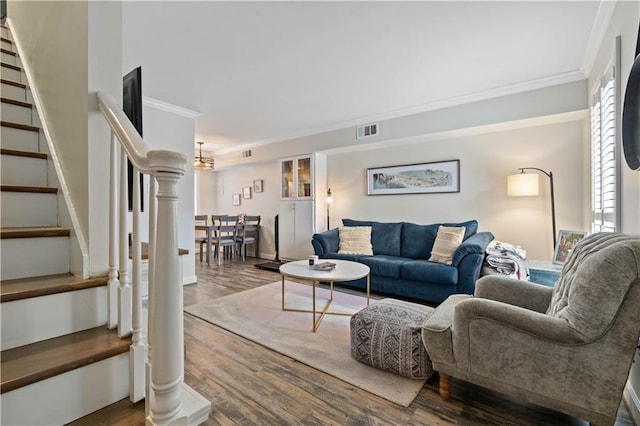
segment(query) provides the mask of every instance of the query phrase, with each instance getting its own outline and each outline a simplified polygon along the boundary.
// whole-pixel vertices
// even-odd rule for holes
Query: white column
[[[153,295],[150,299],[150,322],[152,326],[150,337],[153,347],[152,359],[151,384],[153,396],[151,400],[150,414],[147,420],[152,424],[161,424],[179,421],[181,415],[182,399],[181,385],[183,381],[184,362],[183,355],[184,346],[183,323],[183,297],[179,265],[177,231],[177,198],[176,185],[182,173],[160,171],[155,174],[158,186],[157,200],[156,251]]]
[[[150,405],[148,402],[153,398],[151,386],[152,356],[152,336],[153,322],[151,319],[153,316],[153,304],[150,300],[154,300],[155,284],[155,258],[157,209],[156,186],[155,175],[149,175],[150,182],[149,183],[149,243],[148,252],[149,256],[148,265],[148,306],[147,313],[148,317],[147,326],[147,344],[146,381],[146,390],[147,402],[145,405],[145,415],[150,416]]]
[[[109,265],[107,293],[108,305],[108,328],[112,329],[117,327],[118,323],[118,289],[119,285],[118,274],[118,171],[119,173],[118,163],[119,143],[113,131],[111,131],[110,164],[109,190]]]
[[[130,335],[132,327],[131,322],[132,309],[131,290],[129,279],[128,265],[129,261],[128,256],[129,251],[127,225],[128,199],[127,157],[123,148],[121,148],[120,163],[120,213],[119,217],[120,239],[120,260],[119,264],[120,270],[120,286],[118,290],[118,336],[122,337]]]
[[[134,167],[133,179],[132,230],[132,298],[132,344],[129,351],[130,367],[129,395],[132,402],[137,402],[141,400],[145,397],[145,377],[146,347],[143,335],[142,306],[142,294],[141,289],[142,285],[141,270],[142,256],[139,226],[140,216],[140,174],[137,168]]]

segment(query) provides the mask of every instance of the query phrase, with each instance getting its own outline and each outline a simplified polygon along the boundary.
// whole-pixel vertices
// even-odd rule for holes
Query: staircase
[[[81,279],[70,274],[70,229],[59,226],[60,211],[64,208],[64,202],[58,191],[55,173],[50,164],[47,146],[22,64],[7,27],[1,26],[1,144],[0,238],[1,266],[0,299],[1,303],[1,423],[7,425],[64,424],[129,396],[129,348],[132,338],[119,339],[115,330],[107,329],[107,276]]]

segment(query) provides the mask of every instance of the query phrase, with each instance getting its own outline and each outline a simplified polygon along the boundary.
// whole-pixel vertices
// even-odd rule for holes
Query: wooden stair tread
[[[128,351],[131,341],[130,337],[120,339],[115,330],[109,330],[106,325],[19,347],[0,352],[2,375],[0,389],[1,394],[63,373]]]
[[[47,159],[49,154],[44,153],[29,151],[24,151],[4,148],[0,148],[0,154],[7,155],[26,157],[42,159]]]
[[[39,127],[16,123],[5,121],[0,121],[0,125],[2,126],[14,128],[24,130],[36,132],[39,132],[40,128]]]
[[[0,239],[21,238],[53,237],[70,236],[70,232],[69,228],[57,227],[24,227],[6,228],[7,227],[0,229]]]
[[[0,83],[6,84],[25,89],[27,88],[27,85],[23,83],[10,80],[2,78],[0,78]]]
[[[16,53],[10,50],[2,48],[0,48],[0,50],[3,54],[4,53],[8,54],[12,56],[16,56]]]
[[[0,185],[0,191],[7,192],[19,192],[40,193],[55,194],[58,192],[58,188],[52,187],[27,186],[8,185]]]
[[[83,279],[70,274],[59,274],[46,276],[34,277],[0,281],[0,302],[6,302],[72,291],[102,286],[106,286],[108,280],[108,276]]]
[[[33,104],[26,102],[13,99],[9,98],[2,97],[1,99],[0,97],[0,102],[10,104],[27,108],[33,108]]]
[[[19,66],[3,62],[2,63],[1,61],[0,66],[12,69],[18,71],[22,71],[22,68]]]

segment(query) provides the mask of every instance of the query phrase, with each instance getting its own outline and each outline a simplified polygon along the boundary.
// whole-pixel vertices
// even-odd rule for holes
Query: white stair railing
[[[163,150],[150,150],[112,96],[101,91],[97,94],[100,109],[111,129],[111,138],[109,248],[108,327],[118,328],[118,335],[122,337],[133,335],[130,350],[130,399],[135,402],[145,398],[147,424],[199,424],[208,418],[210,403],[183,383],[184,371],[183,299],[178,252],[177,183],[184,174],[187,158],[179,152]],[[149,228],[148,315],[148,349],[144,339],[141,282],[141,243],[139,228],[140,215],[139,184],[140,173],[150,176]],[[134,166],[133,183],[132,244],[129,248],[127,225],[127,158]],[[130,285],[128,267],[129,249],[132,259],[132,281]]]

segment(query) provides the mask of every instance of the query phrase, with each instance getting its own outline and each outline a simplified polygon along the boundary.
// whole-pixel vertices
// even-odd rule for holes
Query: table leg
[[[312,282],[312,305],[313,315],[312,322],[313,320],[313,325],[312,329],[314,333],[316,332],[318,324],[316,324],[316,282],[314,279]]]
[[[285,308],[285,291],[284,286],[285,278],[283,274],[282,277],[282,299],[281,297],[282,303],[282,309],[284,312]]]
[[[368,273],[367,278],[367,306],[369,306],[370,298],[370,276]]]
[[[212,230],[210,227],[207,231],[207,265],[210,266],[212,261]]]

